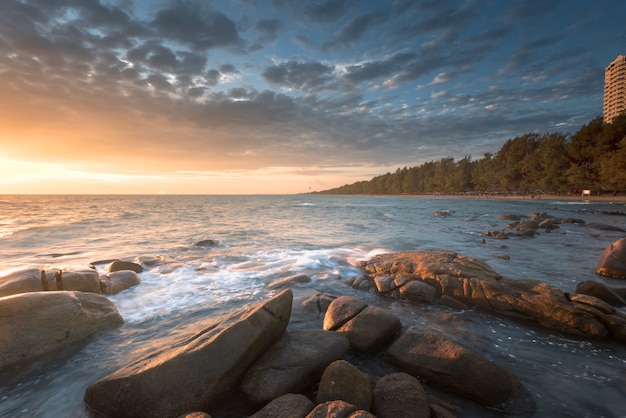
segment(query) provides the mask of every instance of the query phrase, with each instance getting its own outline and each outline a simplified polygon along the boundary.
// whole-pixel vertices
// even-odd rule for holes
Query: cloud
[[[237,31],[235,23],[224,14],[216,10],[199,6],[201,4],[189,1],[178,0],[169,7],[159,10],[150,26],[161,35],[196,49],[203,50],[221,47],[231,47],[240,46],[243,42]]]
[[[282,27],[282,21],[278,19],[263,19],[256,22],[255,29],[260,33],[260,37],[258,38],[258,42],[265,43],[270,43],[276,40],[278,30]]]
[[[301,62],[292,60],[271,66],[265,69],[262,74],[263,78],[270,83],[289,88],[293,88],[304,91],[311,91],[325,88],[329,82],[333,79],[334,68],[318,62],[309,61]]]
[[[327,0],[322,2],[317,2],[307,7],[307,12],[309,17],[316,21],[332,23],[344,16],[350,6],[353,2],[353,0]]]

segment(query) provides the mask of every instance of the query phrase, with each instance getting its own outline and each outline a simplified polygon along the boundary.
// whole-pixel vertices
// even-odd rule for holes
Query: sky
[[[228,0],[0,0],[0,194],[44,193],[135,194],[288,194],[324,190],[446,157],[481,159],[485,153],[496,153],[507,140],[530,132],[573,132],[602,113],[604,68],[620,54],[626,54],[626,2],[611,0],[375,0]]]

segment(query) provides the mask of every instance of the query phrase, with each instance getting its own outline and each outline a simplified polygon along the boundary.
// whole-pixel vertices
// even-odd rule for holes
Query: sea
[[[139,285],[108,297],[114,302],[125,322],[122,327],[100,333],[79,346],[0,372],[0,417],[89,417],[83,403],[84,390],[93,382],[127,364],[194,331],[198,325],[277,294],[272,284],[290,276],[307,275],[311,280],[294,283],[295,304],[318,293],[353,296],[388,309],[400,318],[404,327],[417,323],[437,329],[514,373],[522,383],[534,407],[516,415],[543,417],[626,417],[626,345],[608,341],[589,341],[472,309],[459,310],[397,301],[352,288],[346,282],[362,274],[355,263],[381,253],[414,250],[442,249],[481,259],[503,276],[514,279],[538,279],[572,293],[580,281],[599,280],[612,285],[625,284],[595,275],[595,268],[603,249],[626,234],[608,230],[601,225],[626,229],[625,203],[595,200],[536,198],[518,199],[388,196],[343,196],[306,194],[298,195],[0,195],[0,276],[25,268],[83,269],[98,261],[161,258],[165,263],[144,269]],[[501,214],[528,215],[533,212],[545,212],[554,217],[581,219],[585,224],[565,223],[551,233],[543,232],[534,237],[499,240],[485,235],[485,231],[506,230],[508,221],[499,220]],[[500,408],[475,407],[460,400],[464,416],[511,416]],[[246,416],[235,408],[217,412],[222,417]],[[202,240],[214,240],[216,245],[196,246]],[[106,264],[96,264],[102,274]]]

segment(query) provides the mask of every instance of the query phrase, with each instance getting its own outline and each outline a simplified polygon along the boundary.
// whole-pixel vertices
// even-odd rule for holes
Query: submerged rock
[[[622,238],[607,246],[601,255],[596,268],[596,273],[609,278],[618,279],[626,279],[626,238]]]
[[[99,380],[87,388],[84,398],[86,405],[92,410],[105,416],[128,417],[139,416],[148,417],[176,416],[187,411],[208,410],[226,394],[236,386],[244,372],[255,360],[262,353],[282,335],[290,319],[293,296],[291,290],[285,290],[273,298],[256,305],[250,309],[232,314],[217,323],[210,323],[201,331],[169,347],[165,347]]]
[[[29,360],[44,354],[75,344],[100,331],[121,325],[123,321],[114,304],[105,297],[92,293],[68,291],[51,291],[23,293],[0,298],[0,364],[1,368],[13,363]]]

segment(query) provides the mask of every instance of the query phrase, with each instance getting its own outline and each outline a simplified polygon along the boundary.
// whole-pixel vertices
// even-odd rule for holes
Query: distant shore
[[[418,195],[413,195],[417,197],[440,198],[460,198],[504,200],[547,200],[566,201],[587,202],[591,203],[596,202],[611,203],[609,202],[622,203],[626,203],[626,195],[621,194],[617,195],[594,195],[590,196],[572,195],[540,194],[529,194],[525,195],[519,194],[453,194],[436,193],[438,194]]]

